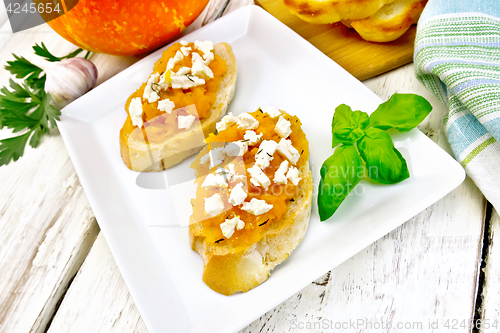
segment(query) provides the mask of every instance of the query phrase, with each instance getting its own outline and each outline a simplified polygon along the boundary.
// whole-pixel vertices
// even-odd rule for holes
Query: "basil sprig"
[[[381,104],[369,117],[367,113],[360,111],[354,111],[344,103],[336,108],[332,122],[332,148],[337,147],[334,152],[323,164],[320,171],[321,179],[319,184],[318,199],[318,208],[321,222],[331,217],[351,191],[365,175],[374,182],[382,184],[393,184],[398,183],[410,177],[406,161],[399,151],[395,147],[390,136],[385,130],[396,129],[400,132],[408,132],[422,122],[432,110],[430,103],[423,97],[413,94],[393,94],[389,100]]]

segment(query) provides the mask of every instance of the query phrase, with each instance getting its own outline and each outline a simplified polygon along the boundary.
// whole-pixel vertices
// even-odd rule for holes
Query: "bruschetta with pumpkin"
[[[217,123],[218,134],[211,134],[207,139],[208,145],[199,154],[192,165],[196,173],[196,198],[192,199],[193,213],[190,218],[189,237],[192,249],[200,254],[204,264],[203,280],[212,290],[225,295],[247,291],[265,281],[274,267],[285,260],[301,241],[308,226],[311,208],[312,188],[308,143],[298,118],[276,108],[271,107],[250,113],[243,113],[236,116],[230,113]]]
[[[125,105],[127,117],[121,130],[119,139],[122,158],[127,167],[135,171],[160,171],[176,164],[199,151],[205,145],[204,138],[215,131],[215,125],[224,115],[234,95],[237,73],[236,60],[230,45],[226,43],[213,44],[209,41],[181,42],[174,44],[164,51],[161,58],[155,63],[152,73],[136,92],[129,97]]]

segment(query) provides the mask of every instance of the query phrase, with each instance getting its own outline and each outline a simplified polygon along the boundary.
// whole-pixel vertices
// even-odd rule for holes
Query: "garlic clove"
[[[84,94],[90,90],[95,84],[97,79],[98,73],[96,66],[90,61],[84,58],[73,58],[65,59],[55,63],[46,70],[46,77],[45,88],[46,92],[50,94],[52,98],[52,104],[56,107],[60,109]]]

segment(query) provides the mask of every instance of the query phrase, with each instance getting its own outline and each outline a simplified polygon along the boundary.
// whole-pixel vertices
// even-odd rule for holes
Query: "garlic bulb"
[[[74,58],[64,59],[58,62],[53,63],[49,68],[45,69],[46,75],[45,89],[52,97],[52,104],[59,109],[60,109],[87,92],[95,85],[98,73],[95,65],[90,61],[84,58]]]

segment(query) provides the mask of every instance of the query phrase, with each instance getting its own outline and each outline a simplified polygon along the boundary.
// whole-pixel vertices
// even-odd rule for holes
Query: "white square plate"
[[[242,328],[298,291],[312,281],[344,261],[434,203],[460,184],[465,179],[465,173],[459,164],[418,130],[394,136],[395,144],[407,160],[411,176],[408,180],[392,186],[374,185],[362,180],[331,220],[321,223],[318,216],[315,196],[309,228],[302,242],[287,260],[276,268],[265,283],[248,292],[227,297],[214,292],[203,283],[201,277],[203,266],[201,258],[190,249],[186,227],[167,227],[167,221],[177,218],[167,204],[168,190],[143,189],[135,184],[139,174],[128,169],[121,160],[119,148],[119,131],[125,119],[124,104],[129,95],[146,80],[162,50],[158,50],[114,77],[65,108],[59,127],[60,131],[98,221],[125,281],[150,332],[233,332]],[[332,154],[330,124],[335,107],[344,102],[354,109],[372,112],[382,100],[326,56],[273,17],[258,7],[251,6],[240,9],[185,37],[188,41],[211,40],[215,43],[225,41],[232,45],[238,64],[238,77],[235,97],[229,109],[232,113],[251,112],[262,106],[272,105],[299,116],[310,144],[310,157],[316,191],[321,163]],[[175,170],[170,170],[150,176],[157,180]],[[176,168],[187,168],[193,158],[189,158]]]

